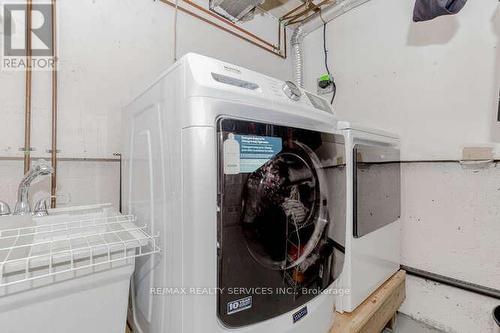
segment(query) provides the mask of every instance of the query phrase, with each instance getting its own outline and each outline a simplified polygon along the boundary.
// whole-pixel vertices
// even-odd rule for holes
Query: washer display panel
[[[336,272],[334,267],[339,267],[333,254],[335,244],[344,243],[344,235],[334,235],[334,224],[345,224],[345,190],[344,140],[343,136],[288,127],[231,119],[220,119],[218,123],[219,178],[218,213],[218,315],[223,324],[230,327],[239,327],[259,322],[280,315],[298,307],[315,297],[331,284],[340,272]]]

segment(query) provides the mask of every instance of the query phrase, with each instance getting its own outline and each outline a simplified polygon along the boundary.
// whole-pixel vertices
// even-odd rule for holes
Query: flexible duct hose
[[[303,61],[302,46],[302,42],[304,35],[302,28],[302,26],[298,26],[293,32],[291,39],[291,43],[293,54],[294,79],[299,88],[304,86],[303,79]]]

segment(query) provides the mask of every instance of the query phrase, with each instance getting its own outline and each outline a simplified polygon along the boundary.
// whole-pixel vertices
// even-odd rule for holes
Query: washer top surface
[[[344,121],[338,121],[337,124],[337,129],[340,130],[350,130],[359,131],[367,133],[372,134],[383,136],[395,139],[399,139],[398,135],[387,131],[366,126],[365,125],[354,122]]]

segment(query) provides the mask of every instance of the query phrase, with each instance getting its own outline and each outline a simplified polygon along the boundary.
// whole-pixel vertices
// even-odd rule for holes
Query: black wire
[[[329,75],[331,75],[330,72],[328,65],[328,51],[326,45],[326,29],[327,23],[325,22],[323,26],[323,39],[324,57],[324,62],[326,70]]]
[[[325,67],[330,79],[332,86],[332,97],[330,103],[333,104],[334,99],[336,95],[336,85],[334,81],[333,77],[330,72],[328,65],[328,51],[326,45],[326,30],[327,22],[324,22],[323,29],[323,41],[324,57],[324,61]]]

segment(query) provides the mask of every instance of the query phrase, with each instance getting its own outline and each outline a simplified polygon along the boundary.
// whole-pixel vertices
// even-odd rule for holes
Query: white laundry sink
[[[2,332],[17,333],[31,332],[50,333],[65,333],[69,332],[84,333],[105,333],[124,332],[127,308],[130,277],[134,269],[135,257],[158,252],[153,238],[145,233],[144,229],[135,225],[133,217],[120,215],[108,205],[97,205],[50,210],[47,217],[15,216],[0,217],[0,327]]]

